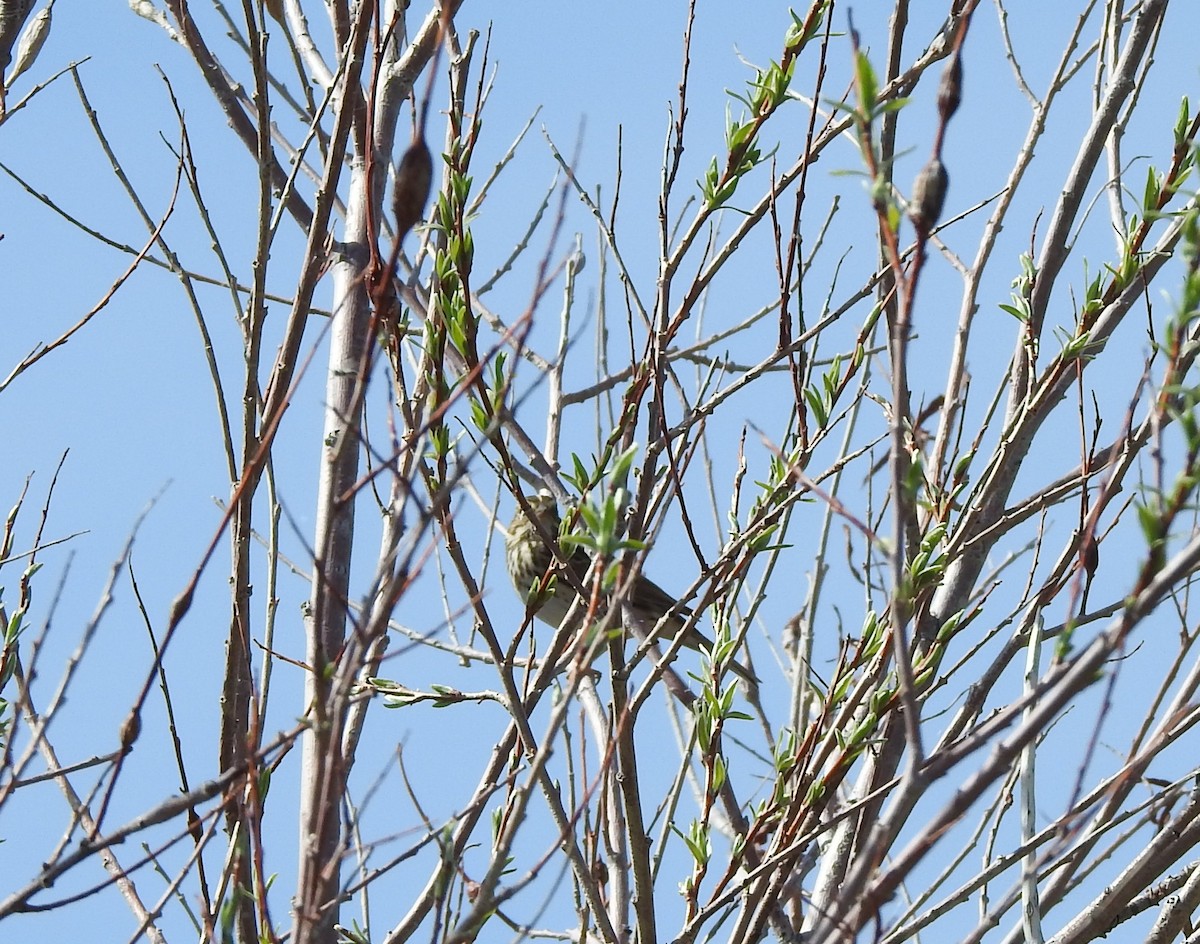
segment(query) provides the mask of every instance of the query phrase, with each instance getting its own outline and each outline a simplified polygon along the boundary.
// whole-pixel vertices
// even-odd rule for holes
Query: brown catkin
[[[402,157],[397,169],[393,200],[393,209],[398,239],[402,239],[423,217],[430,190],[432,178],[432,159],[429,149],[422,138],[411,144]]]
[[[961,55],[957,50],[951,57],[942,74],[939,84],[937,98],[937,106],[941,121],[946,122],[956,112],[961,102],[963,69]]]
[[[919,232],[928,234],[940,218],[948,187],[948,173],[941,160],[934,156],[922,169],[914,182],[909,212],[914,225]]]

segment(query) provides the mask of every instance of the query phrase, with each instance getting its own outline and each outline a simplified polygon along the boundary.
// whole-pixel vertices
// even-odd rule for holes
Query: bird
[[[514,588],[524,603],[529,604],[536,582],[542,579],[550,568],[554,556],[542,535],[519,504],[508,529],[505,544],[506,566]],[[557,629],[570,612],[578,594],[573,585],[584,585],[592,561],[583,547],[578,547],[566,559],[572,578],[557,577],[552,590],[535,601],[538,608],[533,615]],[[627,600],[634,613],[648,632],[678,601],[650,579],[639,573]],[[557,539],[560,519],[555,498],[544,491],[527,498],[529,507],[548,536]],[[694,626],[687,628],[682,646],[711,653],[713,642],[701,631]],[[687,626],[687,609],[680,609],[671,619],[663,633],[665,639],[673,638]],[[729,669],[749,686],[757,686],[759,680],[749,669],[730,659]],[[581,618],[585,608],[577,606],[575,619]]]

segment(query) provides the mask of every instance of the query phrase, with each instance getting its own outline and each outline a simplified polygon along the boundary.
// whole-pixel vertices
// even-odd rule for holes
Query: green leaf
[[[847,738],[847,746],[852,748],[860,746],[876,731],[878,724],[878,715],[873,712],[869,712],[857,726],[856,726]]]
[[[1181,147],[1187,143],[1187,130],[1190,123],[1189,104],[1189,100],[1187,96],[1183,96],[1180,105],[1180,109],[1174,129],[1175,147]]]
[[[613,483],[618,486],[623,486],[628,479],[628,475],[638,451],[638,445],[634,443],[617,457],[614,463],[610,477]]]
[[[960,609],[945,620],[938,632],[936,638],[936,642],[940,644],[947,642],[953,637],[959,626],[962,617],[965,611]]]
[[[885,102],[877,108],[876,114],[883,114],[896,112],[909,104],[911,99],[904,97],[892,99]]]
[[[1162,180],[1161,176],[1153,166],[1148,166],[1147,175],[1142,205],[1145,212],[1150,213],[1156,209],[1161,188]]]
[[[809,387],[804,392],[805,397],[811,411],[814,415],[816,419],[818,427],[822,428],[828,423],[828,415],[823,400],[813,387]]]
[[[864,114],[869,114],[875,108],[878,92],[878,83],[876,75],[865,52],[859,50],[856,55],[855,68],[856,82],[859,94],[860,108]]]
[[[734,151],[742,147],[751,141],[756,130],[756,125],[752,122],[741,124],[734,122],[727,131],[727,145],[730,152]]]

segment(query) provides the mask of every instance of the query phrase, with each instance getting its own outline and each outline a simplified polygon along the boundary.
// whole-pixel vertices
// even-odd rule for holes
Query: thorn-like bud
[[[940,217],[948,187],[948,173],[941,160],[934,156],[922,169],[914,182],[909,211],[910,218],[918,232],[928,235]]]
[[[393,198],[393,212],[396,222],[397,238],[401,240],[423,217],[430,190],[432,178],[432,160],[430,151],[422,138],[412,143],[401,158],[396,175]]]
[[[960,52],[956,51],[950,58],[942,74],[939,84],[937,96],[937,103],[938,111],[942,121],[946,122],[957,110],[961,102],[963,69]]]

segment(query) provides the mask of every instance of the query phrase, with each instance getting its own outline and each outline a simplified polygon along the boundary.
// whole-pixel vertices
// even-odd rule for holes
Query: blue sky
[[[145,264],[79,334],[0,393],[5,449],[0,468],[0,507],[10,507],[32,475],[14,549],[27,549],[55,467],[69,449],[48,514],[45,539],[73,538],[43,552],[30,621],[35,631],[50,623],[39,668],[45,699],[99,599],[111,565],[144,510],[131,559],[148,617],[161,633],[171,600],[184,586],[216,528],[229,486],[199,333],[176,279]],[[464,3],[458,28],[489,31],[489,96],[474,172],[480,182],[531,117],[533,126],[475,223],[478,272],[489,272],[504,259],[557,171],[546,141],[578,157],[577,177],[611,198],[619,131],[623,137],[621,245],[642,293],[652,289],[657,263],[657,196],[670,109],[677,98],[686,4],[530,2],[504,6]],[[208,205],[236,274],[248,281],[255,219],[255,173],[251,158],[230,133],[190,59],[157,28],[114,2],[89,9],[60,1],[49,41],[34,68],[9,93],[10,107],[28,88],[73,62],[106,134],[152,216],[166,212],[179,133],[160,68],[182,104]],[[0,174],[0,378],[38,343],[52,340],[97,304],[131,258],[81,233]],[[0,161],[64,210],[121,243],[140,247],[148,236],[97,144],[69,74],[0,126]],[[688,96],[688,142],[675,203],[677,213],[723,142],[727,113],[742,110],[725,90],[742,91],[754,65],[776,58],[789,18],[781,3],[698,4]],[[977,13],[966,49],[965,105],[948,132],[946,159],[952,179],[946,214],[959,213],[999,190],[1029,117],[998,43],[997,13],[985,5]],[[53,733],[64,761],[115,749],[119,724],[150,663],[146,632],[125,573]],[[433,818],[449,817],[473,787],[478,759],[504,716],[421,709],[375,714],[365,785],[404,742],[415,781],[427,791],[449,783]],[[194,778],[211,776],[228,605],[223,557],[207,573],[167,665]],[[321,452],[322,350],[299,387],[276,449],[286,551],[305,567],[312,533],[316,462]],[[1180,93],[1198,103],[1200,10],[1182,5],[1170,13],[1159,56],[1181,67],[1156,77],[1126,138],[1125,158],[1165,163]],[[874,226],[864,188],[841,175],[861,166],[849,139],[813,167],[811,210],[822,216],[835,190],[843,203],[832,233],[859,263],[873,253]],[[934,257],[926,277],[914,362],[931,373],[912,382],[917,400],[936,396],[958,306],[957,279],[947,261]],[[1025,224],[1053,202],[1088,116],[1090,65],[1068,90],[1055,134],[1039,148],[1033,185],[1013,218]],[[1014,227],[1005,233],[979,327],[982,352],[973,364],[981,390],[997,382],[1015,340],[1015,323],[994,306],[1006,301],[1018,254],[1038,238]],[[120,823],[178,788],[169,772],[159,699],[151,698],[143,740],[132,758],[108,821]],[[769,243],[749,241],[737,277],[717,283],[705,301],[705,328],[735,321],[777,296]],[[0,874],[41,860],[67,821],[62,799],[47,783],[25,817],[1,823]],[[1040,90],[1074,21],[1066,5],[1040,4],[1035,20],[1014,17],[1017,49],[1031,86]],[[559,253],[579,232],[588,261],[577,294],[580,351],[592,346],[600,252],[590,220],[570,195]],[[206,286],[199,293],[235,409],[239,340],[226,290]],[[190,196],[183,190],[164,233],[189,268],[216,275],[217,269]],[[928,84],[904,113],[896,178],[903,189],[925,159],[933,114]],[[301,659],[303,580],[284,575],[277,649]],[[429,579],[405,601],[397,619],[424,632],[438,628],[446,612]],[[537,255],[523,261],[487,302],[509,318],[527,302]],[[272,256],[269,287],[287,295],[303,242],[287,221]],[[1147,352],[1145,332],[1131,327],[1123,341],[1135,355],[1112,369],[1112,409],[1120,409]],[[693,581],[696,563],[687,553],[656,553],[647,570],[668,588]],[[761,400],[743,396],[729,411],[730,437],[747,420],[777,436],[784,426]],[[404,833],[411,816],[393,771],[376,803],[404,813],[376,820],[377,833]],[[873,62],[882,63],[887,24],[871,3],[853,9]],[[302,709],[296,672],[279,669],[275,726],[287,727]],[[422,684],[440,680],[469,690],[490,684],[479,669],[447,677],[445,664],[416,657]],[[518,622],[520,611],[493,554],[488,608]],[[808,113],[797,104],[794,118],[776,122],[782,164],[792,159]],[[532,343],[550,350],[561,289],[556,284],[543,303]],[[14,921],[25,933],[68,933],[78,910]],[[1101,260],[1114,252],[1103,211],[1095,212],[1083,237]],[[969,261],[980,224],[968,218],[944,236]],[[835,610],[853,633],[862,614],[861,590],[847,587]],[[826,94],[842,93],[848,73],[848,46],[838,41]],[[1048,478],[1077,462],[1077,430],[1066,424],[1071,449],[1047,454]],[[100,898],[119,940],[134,929],[110,891]],[[942,17],[920,3],[911,36],[932,36]],[[734,466],[732,449],[713,454],[714,481],[728,483]],[[11,608],[23,563],[10,561],[0,575]],[[465,532],[483,548],[487,517],[467,511]],[[365,522],[361,565],[369,568],[377,543],[375,522]],[[832,251],[813,275],[821,299],[839,254]],[[272,304],[268,349],[273,350],[287,307]],[[594,447],[585,420],[568,441],[583,454]],[[748,361],[764,342],[752,338],[731,342]],[[291,778],[279,778],[277,803],[290,808]],[[756,644],[756,658],[777,676],[767,646]],[[604,290],[619,312],[619,288],[611,273]],[[802,93],[812,86],[806,62],[793,87]],[[567,383],[588,383],[588,356]],[[742,186],[761,193],[765,166]],[[285,892],[272,901],[279,921],[287,909]],[[752,458],[765,465],[766,449],[751,441]],[[1062,297],[1062,323],[1071,321],[1071,299]],[[404,880],[422,880],[425,861]],[[701,534],[718,539],[709,517]],[[519,392],[536,378],[519,374]],[[940,324],[938,292],[947,298]],[[533,243],[542,252],[545,226]]]

